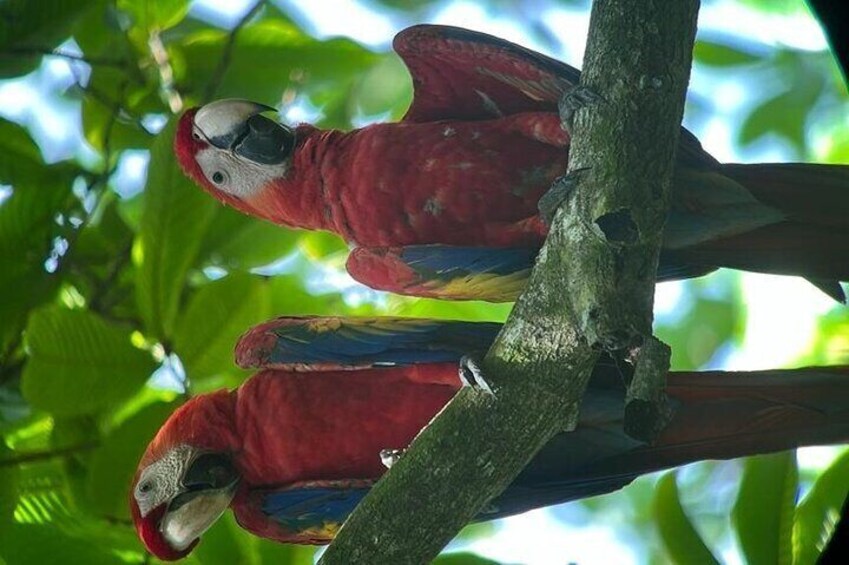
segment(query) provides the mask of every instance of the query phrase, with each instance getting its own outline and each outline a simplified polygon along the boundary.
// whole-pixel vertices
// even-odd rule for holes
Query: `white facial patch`
[[[197,153],[196,160],[208,181],[219,190],[228,194],[244,199],[248,199],[257,194],[273,180],[285,178],[291,163],[290,159],[275,165],[260,164],[240,157],[230,151],[208,146]]]
[[[143,518],[152,510],[169,501],[179,493],[180,489],[179,482],[192,455],[193,449],[185,444],[171,450],[162,458],[150,465],[142,472],[136,485],[133,494],[139,509],[140,514]]]

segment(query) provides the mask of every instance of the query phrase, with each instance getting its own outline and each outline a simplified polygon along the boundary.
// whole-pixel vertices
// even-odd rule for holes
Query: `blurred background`
[[[182,110],[210,97],[244,97],[278,106],[286,120],[346,129],[402,116],[411,98],[410,78],[390,47],[393,34],[407,26],[424,22],[458,25],[497,35],[581,67],[590,2],[562,0],[352,0],[293,1],[161,0],[9,1],[0,3],[0,360],[0,564],[153,563],[134,535],[126,505],[128,485],[142,450],[162,421],[190,395],[239,384],[249,374],[234,367],[231,347],[249,325],[281,314],[381,314],[503,321],[511,305],[441,302],[388,295],[359,286],[343,270],[347,247],[334,236],[285,230],[227,210],[188,183],[174,166],[169,135],[156,135]],[[709,462],[642,478],[621,492],[467,528],[447,549],[440,563],[668,563],[671,542],[692,526],[717,559],[734,565],[777,551],[797,564],[813,562],[848,489],[849,457],[841,447],[823,447],[743,461]],[[822,32],[802,0],[704,0],[684,124],[722,161],[849,161],[849,96]],[[674,369],[753,369],[849,363],[849,312],[801,279],[722,271],[701,279],[658,286],[656,332],[673,347]],[[249,536],[228,515],[208,532],[187,563],[313,564],[313,548],[281,546]]]

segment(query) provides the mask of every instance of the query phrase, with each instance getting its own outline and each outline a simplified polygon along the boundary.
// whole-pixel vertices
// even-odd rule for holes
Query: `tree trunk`
[[[360,504],[321,559],[322,565],[425,563],[432,559],[481,508],[509,484],[533,456],[553,435],[575,426],[580,400],[600,350],[636,349],[651,339],[654,280],[690,66],[699,0],[662,1],[596,0],[593,6],[582,84],[601,96],[602,101],[577,112],[569,166],[576,184],[559,209],[526,289],[484,361],[483,370],[495,393],[464,388],[415,440],[410,449]],[[647,383],[663,368],[663,351],[659,357],[646,360]],[[638,398],[654,397],[637,391]]]

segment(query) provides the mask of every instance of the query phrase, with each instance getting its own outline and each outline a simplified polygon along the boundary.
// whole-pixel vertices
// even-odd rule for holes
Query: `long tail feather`
[[[705,459],[727,459],[794,448],[806,445],[849,442],[849,367],[834,367],[735,373],[712,372],[698,373],[669,373],[668,394],[678,403],[675,417],[654,445],[641,445],[621,432],[621,393],[618,399],[609,391],[591,388],[586,399],[577,431],[559,435],[548,444],[502,496],[495,500],[487,518],[520,512],[533,508],[604,493],[620,488],[642,474]],[[612,403],[617,403],[617,410],[611,411]]]
[[[840,299],[842,291],[838,292],[835,281],[849,281],[849,166],[839,165],[786,163],[782,164],[721,164],[721,173],[745,188],[760,203],[779,213],[782,220],[726,237],[712,239],[674,251],[679,261],[728,267],[759,272],[804,276],[825,290],[831,296]]]
[[[762,164],[721,164],[721,172],[747,188],[757,200],[784,212],[792,220],[811,225],[849,227],[849,165],[810,164],[804,163],[766,163]]]

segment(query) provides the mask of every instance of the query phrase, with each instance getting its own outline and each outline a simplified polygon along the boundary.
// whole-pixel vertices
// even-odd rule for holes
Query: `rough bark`
[[[699,0],[662,1],[596,0],[593,8],[582,83],[603,97],[602,103],[577,111],[569,170],[584,170],[556,216],[528,285],[482,365],[495,395],[476,389],[463,389],[417,438],[409,449],[357,508],[323,556],[321,564],[425,563],[432,559],[481,508],[509,484],[533,456],[554,434],[574,427],[580,400],[600,349],[635,349],[651,337],[654,279],[663,224],[668,208],[668,194],[691,60]],[[660,361],[651,358],[644,381],[651,382],[652,365],[662,365],[662,347]],[[655,398],[655,392],[636,391],[638,398]]]

